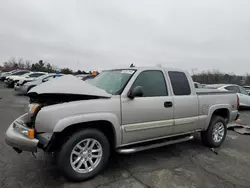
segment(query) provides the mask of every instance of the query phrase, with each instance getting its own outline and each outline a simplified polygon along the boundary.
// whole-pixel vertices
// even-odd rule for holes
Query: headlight
[[[14,122],[13,128],[20,133],[28,138],[33,139],[35,134],[35,133],[34,129],[31,129],[19,124],[19,122],[16,123]]]

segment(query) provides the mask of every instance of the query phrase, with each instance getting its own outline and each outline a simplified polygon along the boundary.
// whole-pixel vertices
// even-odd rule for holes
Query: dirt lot
[[[158,187],[165,188],[184,188],[188,187],[213,188],[223,187],[230,188],[250,187],[250,151],[249,142],[250,136],[245,136],[229,131],[225,143],[221,148],[217,150],[218,154],[213,153],[209,148],[203,147],[198,138],[193,141],[147,151],[131,155],[119,155],[113,156],[106,170],[99,176],[87,182],[79,183],[71,183],[66,181],[60,174],[56,167],[53,158],[46,155],[41,151],[37,153],[35,158],[29,153],[24,152],[19,155],[11,148],[4,143],[4,134],[7,128],[12,121],[24,112],[28,102],[28,98],[23,96],[15,96],[12,89],[4,88],[2,82],[0,82],[0,112],[0,187],[11,187],[9,188],[21,187],[30,188],[28,187],[55,188],[59,187],[76,188],[91,188],[95,187],[128,188]],[[244,124],[250,124],[250,111],[241,111],[241,117]]]

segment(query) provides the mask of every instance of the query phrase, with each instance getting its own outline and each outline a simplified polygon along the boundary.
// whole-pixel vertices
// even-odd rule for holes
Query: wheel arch
[[[230,110],[229,105],[214,105],[216,106],[212,106],[209,110],[209,114],[208,119],[206,125],[206,129],[207,129],[211,121],[213,116],[219,116],[225,119],[227,125],[229,123],[230,119]]]
[[[47,149],[47,151],[55,151],[61,148],[62,145],[67,141],[70,136],[79,131],[90,128],[92,129],[96,129],[102,132],[107,138],[110,144],[110,148],[115,148],[119,145],[121,144],[121,132],[116,133],[118,132],[113,124],[113,123],[107,120],[95,120],[91,121],[76,123],[66,126],[65,128],[60,131],[55,131],[52,137],[51,142],[51,143]]]

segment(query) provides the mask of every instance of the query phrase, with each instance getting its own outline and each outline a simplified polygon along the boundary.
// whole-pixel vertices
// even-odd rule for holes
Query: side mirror
[[[42,82],[47,82],[49,80],[45,78],[45,79],[42,80]]]
[[[136,97],[142,97],[143,95],[143,90],[141,86],[137,86],[135,87],[128,93],[128,97],[131,99],[135,98]]]

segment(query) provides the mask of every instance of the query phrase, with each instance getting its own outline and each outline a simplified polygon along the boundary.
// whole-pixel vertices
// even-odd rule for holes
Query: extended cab
[[[130,153],[185,141],[193,139],[192,133],[200,131],[202,140],[207,147],[218,147],[224,142],[227,131],[227,123],[236,120],[239,116],[238,111],[239,101],[236,94],[225,91],[202,89],[195,89],[192,78],[187,72],[175,69],[155,68],[129,68],[104,71],[88,83],[84,82],[73,76],[65,76],[51,80],[31,89],[29,93],[31,103],[28,112],[15,120],[6,131],[6,143],[19,152],[25,151],[36,152],[38,147],[47,152],[58,152],[57,164],[59,168],[68,179],[76,181],[83,181],[96,175],[106,166],[112,149],[120,153]]]

